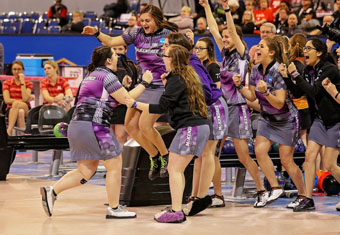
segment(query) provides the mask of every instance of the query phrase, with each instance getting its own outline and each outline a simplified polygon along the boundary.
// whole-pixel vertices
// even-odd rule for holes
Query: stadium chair
[[[3,27],[2,32],[2,33],[7,34],[15,34],[16,32],[16,27],[14,26],[9,26],[7,27]]]
[[[97,18],[97,14],[95,12],[91,11],[88,11],[84,13],[84,18],[91,18],[89,19],[93,20]]]
[[[41,28],[38,28],[36,32],[38,34],[48,34],[49,32],[47,28],[45,27]]]
[[[21,33],[31,33],[29,34],[33,33],[34,23],[35,25],[34,20],[35,19],[26,19],[22,22]]]
[[[61,27],[59,26],[49,26],[48,28],[48,32],[51,34],[59,34],[61,31]]]
[[[83,21],[84,26],[86,26],[90,25],[91,21],[91,19],[89,18],[84,18]]]
[[[1,13],[0,16],[0,20],[8,19],[7,18],[7,13]]]
[[[123,30],[119,29],[113,29],[111,32],[111,34],[115,34],[116,36],[116,34],[121,35],[123,32]]]
[[[9,11],[8,16],[7,18],[13,20],[17,19],[18,17],[18,15],[14,12],[10,12]]]
[[[66,111],[62,108],[58,106],[54,105],[43,105],[39,111],[38,127],[40,135],[41,134],[53,134],[53,130],[55,125],[61,122],[67,122],[68,120]]]
[[[18,18],[22,20],[27,19],[29,19],[31,17],[29,13],[25,12],[21,12],[20,14],[19,12],[19,17]]]
[[[59,19],[50,19],[48,22],[48,26],[58,26],[59,24]]]
[[[41,15],[41,19],[46,20],[48,19],[47,12],[45,12]]]
[[[34,20],[38,20],[40,16],[40,13],[36,12],[31,12],[31,17],[30,18]]]
[[[107,27],[103,28],[101,30],[102,33],[107,34],[111,34],[111,28]]]
[[[16,20],[12,22],[11,26],[14,26],[16,29],[15,33],[17,33],[17,34],[21,32],[21,30],[22,20]]]
[[[8,27],[12,25],[12,20],[6,19],[3,20],[1,25],[4,27]]]
[[[92,21],[91,19],[90,25],[98,28],[99,29],[102,27],[103,23],[104,22],[100,19],[101,20],[97,19],[93,19]]]
[[[47,22],[45,21],[40,21],[36,20],[35,23],[33,30],[33,33],[38,33],[38,30],[41,29],[45,28],[47,24]]]

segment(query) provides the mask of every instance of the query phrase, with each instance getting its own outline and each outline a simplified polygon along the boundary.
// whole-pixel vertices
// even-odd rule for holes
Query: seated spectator
[[[260,27],[260,36],[261,40],[265,39],[266,38],[272,38],[275,36],[276,32],[276,28],[274,24],[267,22]],[[257,48],[257,45],[253,45],[249,51],[250,59],[250,63],[254,63],[257,57],[257,54],[255,53]]]
[[[243,15],[242,22],[242,30],[243,34],[253,34],[255,26],[254,23],[254,16],[252,11],[246,10]]]
[[[83,31],[84,25],[83,20],[84,16],[82,12],[78,11],[74,11],[72,15],[72,22],[69,23],[63,27],[62,32],[67,33],[80,33]]]
[[[300,28],[307,34],[311,33],[312,31],[316,29],[316,27],[320,25],[319,21],[316,19],[316,15],[312,8],[309,8],[306,12],[304,19],[301,21]]]
[[[67,8],[66,6],[62,4],[62,0],[56,0],[54,5],[53,5],[49,8],[48,13],[47,15],[49,19],[59,19],[59,24],[61,27],[67,24],[68,23],[67,14]]]
[[[334,17],[330,15],[327,15],[323,17],[322,27],[324,27],[326,24],[330,24],[328,25],[332,24],[333,20],[334,22]],[[318,29],[314,29],[309,35],[321,35],[322,32]]]
[[[303,31],[298,25],[298,19],[296,14],[293,13],[289,15],[288,20],[288,27],[282,27],[280,33],[280,34],[285,35],[289,37],[292,37],[294,34],[299,33],[303,33]]]
[[[279,16],[277,20],[278,21],[274,21],[276,22],[274,23],[277,29],[277,33],[280,33],[282,27],[283,28],[287,28],[288,26],[288,17],[290,13],[289,12],[288,8],[282,8],[282,10],[281,8],[279,12]]]
[[[127,24],[128,26],[124,31],[124,33],[127,33],[135,29],[136,28],[140,27],[138,26],[137,25],[137,16],[133,14],[132,13],[129,19]]]
[[[104,7],[104,14],[101,16],[104,18],[119,18],[122,13],[127,13],[129,6],[128,0],[116,0],[118,1],[110,4],[106,4]]]
[[[186,34],[185,33],[189,30],[193,30],[194,26],[193,20],[191,16],[191,8],[187,6],[183,6],[181,10],[181,15],[169,19],[169,22],[175,23],[178,27],[178,32]]]
[[[202,35],[209,35],[210,33],[207,28],[207,22],[205,17],[200,17],[197,21],[197,27],[194,32],[194,33]]]
[[[242,18],[244,13],[244,9],[240,7],[239,2],[238,0],[229,0],[228,2],[231,12],[232,18],[233,16],[234,23],[240,26],[242,25]]]
[[[277,21],[279,17],[279,13],[281,9],[285,8],[289,11],[287,12],[291,12],[291,8],[289,2],[283,1],[281,1],[278,9],[276,9],[273,15],[274,15],[275,19],[275,21]]]
[[[336,3],[334,7],[334,12],[332,16],[335,18],[333,19],[337,19],[340,18],[340,0],[336,0]]]
[[[273,12],[271,8],[270,8],[267,0],[260,0],[259,3],[259,5],[260,9],[254,10],[253,10],[255,21],[254,23],[257,28],[259,29],[263,23],[268,22],[269,22],[273,23],[274,21]]]
[[[253,11],[255,7],[255,1],[253,0],[246,0],[245,3],[245,9],[249,11],[253,12]]]
[[[44,100],[44,104],[49,104],[56,105],[62,107],[67,111],[71,107],[70,103],[73,99],[73,96],[67,80],[64,78],[59,77],[60,75],[58,64],[54,61],[46,61],[44,67],[45,73],[47,77],[45,79],[41,80],[40,87]]]
[[[17,60],[13,62],[12,67],[13,78],[9,80],[4,81],[3,88],[3,92],[4,100],[7,106],[6,111],[8,114],[8,125],[7,132],[10,137],[16,123],[19,129],[25,129],[25,117],[27,116],[30,106],[29,100],[30,101],[34,99],[31,96],[31,91],[33,86],[32,82],[26,80],[24,74],[23,75],[24,69],[24,65],[21,61]]]
[[[309,8],[313,9],[313,5],[311,0],[301,0],[301,7],[300,7],[294,12],[298,18],[299,23],[301,21],[302,21],[303,18],[304,20],[307,11]]]

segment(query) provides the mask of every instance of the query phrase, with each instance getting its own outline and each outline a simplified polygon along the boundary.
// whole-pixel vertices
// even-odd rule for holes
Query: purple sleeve
[[[110,94],[118,90],[123,87],[121,83],[119,81],[117,76],[111,73],[109,75],[108,73],[104,80],[104,87],[108,93],[109,94]]]
[[[123,38],[123,39],[127,45],[133,44],[135,40],[137,35],[141,29],[142,28],[135,28],[127,32],[124,32],[122,36]]]
[[[250,77],[249,80],[249,85],[252,86],[256,87],[255,75],[257,72],[256,66],[254,66],[251,71]]]
[[[287,90],[287,88],[286,84],[284,80],[280,74],[281,73],[277,72],[272,76],[274,76],[273,81],[273,86],[274,90]]]

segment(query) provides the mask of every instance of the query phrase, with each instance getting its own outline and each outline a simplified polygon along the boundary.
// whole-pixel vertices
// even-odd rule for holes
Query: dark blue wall
[[[101,45],[94,36],[74,35],[0,35],[0,42],[3,44],[5,53],[5,63],[11,63],[15,58],[17,54],[27,53],[32,54],[53,54],[56,61],[62,58],[65,58],[79,65],[86,66],[90,61],[92,52],[94,48]],[[258,37],[245,37],[244,39],[249,47],[259,42],[260,38]],[[135,60],[135,53],[134,46],[130,44],[128,52],[128,57]],[[216,49],[216,55],[219,61],[221,61],[220,53]],[[199,37],[195,37],[196,41]]]

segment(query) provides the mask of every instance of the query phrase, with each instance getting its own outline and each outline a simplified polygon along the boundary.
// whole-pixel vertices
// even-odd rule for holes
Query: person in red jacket
[[[66,6],[62,4],[62,0],[55,0],[55,4],[50,7],[47,15],[49,19],[59,19],[59,24],[61,27],[67,24],[68,23],[67,16],[67,8]]]

